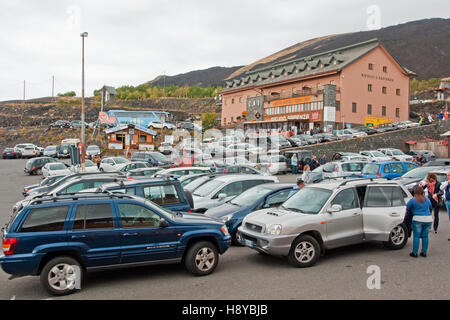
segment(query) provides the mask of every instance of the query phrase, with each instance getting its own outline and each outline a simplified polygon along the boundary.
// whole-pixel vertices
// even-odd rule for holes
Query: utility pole
[[[52,101],[54,98],[54,74],[52,77]]]
[[[85,108],[84,99],[85,95],[84,82],[84,76],[85,78],[84,71],[84,39],[88,36],[88,32],[84,32],[79,35],[82,37],[82,86],[81,109],[81,148],[80,152],[81,164],[81,171],[85,173],[85,149],[86,151],[85,142]]]
[[[26,83],[24,79],[23,86],[23,102],[25,105],[26,91]]]

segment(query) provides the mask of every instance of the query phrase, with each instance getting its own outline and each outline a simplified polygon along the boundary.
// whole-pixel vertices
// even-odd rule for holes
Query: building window
[[[234,119],[235,118],[231,117],[231,123],[235,122],[234,121]]]
[[[353,102],[352,105],[352,112],[355,113],[357,112],[357,104]]]
[[[372,84],[368,84],[368,91],[371,92],[372,92]]]
[[[145,135],[139,135],[139,142],[141,143],[145,143],[147,140],[147,136]]]
[[[340,101],[336,101],[336,111],[340,111]]]
[[[373,70],[373,65],[374,64],[370,63],[369,62],[368,67],[369,70]]]
[[[382,106],[382,116],[386,116],[386,106]]]
[[[239,103],[242,103],[242,97],[239,97]]]
[[[383,72],[386,73],[387,73],[387,66],[383,66]]]
[[[400,116],[400,108],[396,108],[396,117],[399,118]]]
[[[296,94],[297,92],[297,88],[293,88],[292,91],[293,94]]]
[[[370,115],[372,114],[372,106],[373,105],[369,104],[368,105],[367,113]]]
[[[225,126],[227,122],[226,123],[226,118],[223,118],[223,122]]]
[[[400,96],[400,89],[396,89],[396,95],[399,96]]]
[[[234,104],[234,99],[233,97],[231,103]]]
[[[387,94],[387,87],[382,87],[382,92],[383,94]]]

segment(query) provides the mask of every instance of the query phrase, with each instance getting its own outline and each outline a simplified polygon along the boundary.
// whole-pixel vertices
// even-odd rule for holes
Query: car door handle
[[[390,216],[396,217],[401,215],[398,213],[390,213]]]
[[[123,233],[124,238],[125,237],[132,236],[136,236],[139,234],[137,233]]]
[[[86,235],[74,235],[70,238],[75,239],[81,239],[86,238]]]

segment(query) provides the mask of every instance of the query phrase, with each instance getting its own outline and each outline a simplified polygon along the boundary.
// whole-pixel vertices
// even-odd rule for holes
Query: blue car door
[[[150,208],[139,203],[125,202],[117,202],[117,210],[121,225],[121,263],[135,263],[151,261],[164,260],[176,258],[176,252],[178,241],[177,230],[176,226],[160,227],[161,215],[157,211]]]
[[[404,173],[408,172],[407,171],[403,163],[401,162],[390,163],[390,173],[391,171],[390,178],[388,179],[393,179],[402,176]]]
[[[82,257],[85,262],[87,267],[97,267],[118,264],[120,261],[120,232],[114,221],[112,207],[110,202],[101,203],[101,202],[79,204],[75,207],[72,227],[68,235],[69,241],[69,245],[73,246],[77,248],[82,248]]]

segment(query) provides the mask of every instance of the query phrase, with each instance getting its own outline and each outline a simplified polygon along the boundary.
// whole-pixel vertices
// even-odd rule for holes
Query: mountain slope
[[[163,86],[165,83],[165,86],[175,85],[180,86],[198,86],[202,87],[213,86],[219,86],[223,84],[225,78],[226,78],[236,70],[241,68],[241,66],[235,67],[214,67],[202,70],[193,71],[186,73],[173,76],[159,76],[153,80],[146,83],[150,84]]]
[[[417,73],[419,79],[427,79],[433,77],[444,77],[450,75],[450,42],[445,39],[450,39],[450,19],[441,19],[436,18],[416,21],[388,27],[377,30],[342,34],[322,37],[302,42],[280,51],[266,58],[260,60],[250,65],[237,70],[226,79],[231,79],[241,76],[247,71],[257,69],[278,63],[288,61],[318,53],[377,38],[380,42],[402,66],[407,68]]]

